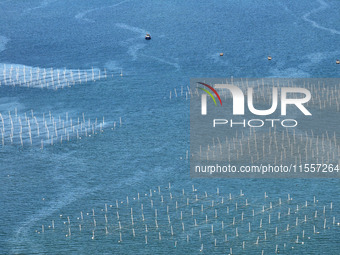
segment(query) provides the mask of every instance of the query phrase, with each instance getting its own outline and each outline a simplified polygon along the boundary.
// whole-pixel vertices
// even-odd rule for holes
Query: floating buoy
[[[223,53],[218,54],[221,56],[222,56],[225,54]]]
[[[270,56],[268,56],[268,60],[272,60],[272,57]]]
[[[336,64],[340,64],[340,60],[338,58],[336,61]]]

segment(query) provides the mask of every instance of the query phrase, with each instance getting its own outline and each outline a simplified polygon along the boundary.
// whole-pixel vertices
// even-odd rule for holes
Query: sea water
[[[3,115],[9,111],[30,114],[31,108],[39,116],[50,111],[55,115],[81,116],[83,111],[90,120],[104,116],[111,125],[98,135],[51,146],[9,145],[0,149],[0,192],[1,196],[0,254],[59,253],[85,253],[130,254],[199,252],[202,244],[189,221],[185,225],[191,240],[186,243],[186,235],[173,237],[165,235],[159,244],[157,233],[151,229],[147,245],[142,234],[135,239],[123,234],[123,243],[118,243],[119,235],[96,234],[92,241],[92,227],[87,227],[81,235],[73,227],[71,237],[64,237],[69,231],[61,226],[68,215],[74,223],[81,212],[103,211],[105,203],[114,205],[116,200],[126,201],[126,196],[133,200],[139,193],[144,196],[159,186],[163,189],[171,183],[174,196],[179,197],[183,188],[189,193],[194,183],[201,198],[206,190],[212,200],[221,201],[221,194],[239,194],[240,188],[259,212],[262,204],[270,205],[262,198],[265,191],[273,202],[291,193],[295,206],[308,200],[311,204],[315,195],[320,202],[318,209],[321,215],[323,205],[327,205],[327,213],[338,221],[340,216],[340,181],[331,179],[299,180],[226,179],[200,180],[190,179],[186,153],[189,149],[189,101],[180,96],[182,86],[184,91],[192,77],[338,77],[340,69],[334,62],[339,56],[339,22],[337,18],[340,7],[337,1],[301,1],[297,2],[273,1],[265,3],[261,1],[118,1],[28,1],[22,2],[1,0],[0,5],[0,66],[19,66],[74,70],[106,69],[111,74],[108,78],[54,90],[5,85],[1,80],[0,95],[0,111]],[[229,253],[232,246],[235,254],[266,250],[264,254],[274,254],[276,243],[280,245],[281,253],[294,254],[293,244],[296,236],[274,239],[254,249],[255,237],[246,235],[231,245],[227,244],[219,245],[224,236],[217,229],[218,248],[214,247],[214,238],[205,241],[203,252]],[[297,245],[298,254],[335,254],[339,247],[339,229],[328,219],[330,229],[320,229],[305,246]],[[169,99],[169,94],[175,87],[178,95]],[[145,32],[151,34],[152,41],[144,41]],[[53,219],[56,223],[54,232],[48,227]],[[242,250],[242,241],[253,248]],[[239,229],[241,237],[247,227],[242,225]],[[284,252],[282,247],[284,242],[290,243]],[[146,214],[154,213],[149,204]],[[220,187],[220,195],[216,196],[216,187]],[[310,224],[308,236],[313,234]],[[209,209],[209,218],[215,213]],[[330,201],[334,207],[330,213]],[[239,217],[241,212],[232,211]],[[97,224],[104,227],[103,220]],[[118,129],[119,118],[123,119]],[[113,131],[113,122],[118,124]],[[46,229],[41,234],[41,225]],[[273,60],[266,60],[269,54]]]

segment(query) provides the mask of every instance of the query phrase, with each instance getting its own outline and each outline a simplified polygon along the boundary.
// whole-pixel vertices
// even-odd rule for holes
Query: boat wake
[[[331,52],[316,52],[308,54],[302,57],[301,58],[302,63],[295,67],[291,67],[285,69],[283,64],[272,69],[271,70],[272,75],[268,77],[285,77],[306,78],[311,77],[312,69],[316,66],[322,63],[322,61],[326,61],[331,58],[334,58],[340,54],[340,51],[333,51]]]
[[[26,219],[24,222],[20,223],[20,227],[15,231],[11,241],[14,243],[19,244],[22,242],[26,243],[25,240],[26,239],[30,229],[35,223],[59,211],[64,207],[72,203],[88,194],[92,193],[100,189],[96,187],[92,189],[78,188],[73,191],[66,194],[62,194],[53,201],[50,202],[49,205],[39,210]],[[14,252],[12,249],[12,254],[16,254],[18,252],[15,248]],[[20,244],[15,246],[20,247]]]
[[[316,28],[330,32],[330,33],[340,35],[340,31],[339,31],[335,29],[325,27],[319,24],[313,20],[309,18],[311,14],[314,14],[324,10],[328,8],[329,8],[329,6],[326,2],[322,0],[318,0],[319,4],[320,2],[320,7],[317,8],[303,15],[303,19],[308,22],[310,23]]]
[[[119,70],[119,73],[122,69],[122,66],[120,66],[119,62],[118,62],[115,60],[111,60],[107,62],[106,62],[104,66],[108,71],[114,72],[118,72]]]
[[[150,55],[146,55],[142,54],[141,56],[145,57],[146,58],[150,58],[162,63],[175,67],[177,71],[180,69],[180,65],[178,63],[170,62],[166,60],[156,57]]]
[[[100,7],[87,10],[83,12],[77,14],[75,17],[77,20],[81,20],[87,22],[92,23],[96,22],[93,20],[85,17],[85,16],[92,12],[108,8],[111,8],[116,7],[130,1],[131,0],[124,0],[124,1],[108,6]]]
[[[214,60],[214,63],[224,66],[228,66],[230,64],[227,57],[221,57],[219,52],[215,52],[215,53],[207,55],[207,58],[212,60],[213,62]]]
[[[34,10],[35,10],[39,9],[44,8],[50,4],[57,1],[58,0],[43,0],[40,4],[40,5],[35,7],[26,9],[24,12],[24,14],[26,14]]]
[[[90,10],[89,10],[79,13],[75,16],[76,19],[84,21],[91,23],[94,23],[94,21],[90,19],[84,17],[87,15],[87,14],[97,9],[92,9]]]
[[[178,63],[171,62],[164,59],[149,55],[143,54],[138,54],[138,51],[144,48],[145,44],[138,43],[136,44],[131,45],[135,40],[136,39],[132,38],[131,39],[124,41],[122,45],[127,47],[128,49],[127,53],[132,56],[133,60],[137,60],[138,56],[141,56],[146,58],[155,60],[162,63],[173,66],[174,67],[179,71],[180,67]],[[145,34],[149,33],[148,32],[147,30],[129,25],[124,23],[118,23],[117,22],[116,27],[131,31],[139,35],[144,38]],[[160,36],[163,37],[165,36]]]
[[[309,73],[299,68],[298,68],[290,67],[292,68],[281,69],[275,68],[271,69],[271,74],[273,74],[266,77],[270,78],[275,78],[279,77],[286,78],[307,78],[311,76]]]
[[[124,23],[119,23],[115,24],[116,26],[116,27],[128,30],[134,32],[138,34],[141,34],[141,36],[145,36],[146,33],[148,33],[146,30],[136,27],[131,26]]]
[[[128,50],[128,54],[132,56],[133,60],[133,61],[137,60],[138,54],[137,54],[139,50],[143,49],[145,46],[145,44],[135,44],[137,45],[129,46]]]

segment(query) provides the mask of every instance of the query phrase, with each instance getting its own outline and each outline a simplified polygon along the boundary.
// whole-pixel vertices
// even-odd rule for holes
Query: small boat
[[[146,40],[151,40],[151,35],[150,34],[146,34],[145,37]]]
[[[221,56],[222,56],[225,54],[223,53],[218,54]]]
[[[271,56],[268,56],[268,59],[269,61],[273,59],[272,58]]]
[[[336,61],[336,64],[340,64],[340,60],[338,58]]]

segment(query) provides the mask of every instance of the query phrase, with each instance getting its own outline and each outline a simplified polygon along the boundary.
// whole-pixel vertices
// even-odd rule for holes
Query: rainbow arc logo
[[[202,85],[210,89],[217,97],[222,107],[222,102],[220,97],[216,90],[211,86],[205,83],[199,82],[197,82],[197,83]],[[210,91],[204,88],[198,88],[204,91],[213,99],[215,106],[217,106],[217,102],[216,102],[215,98]]]

